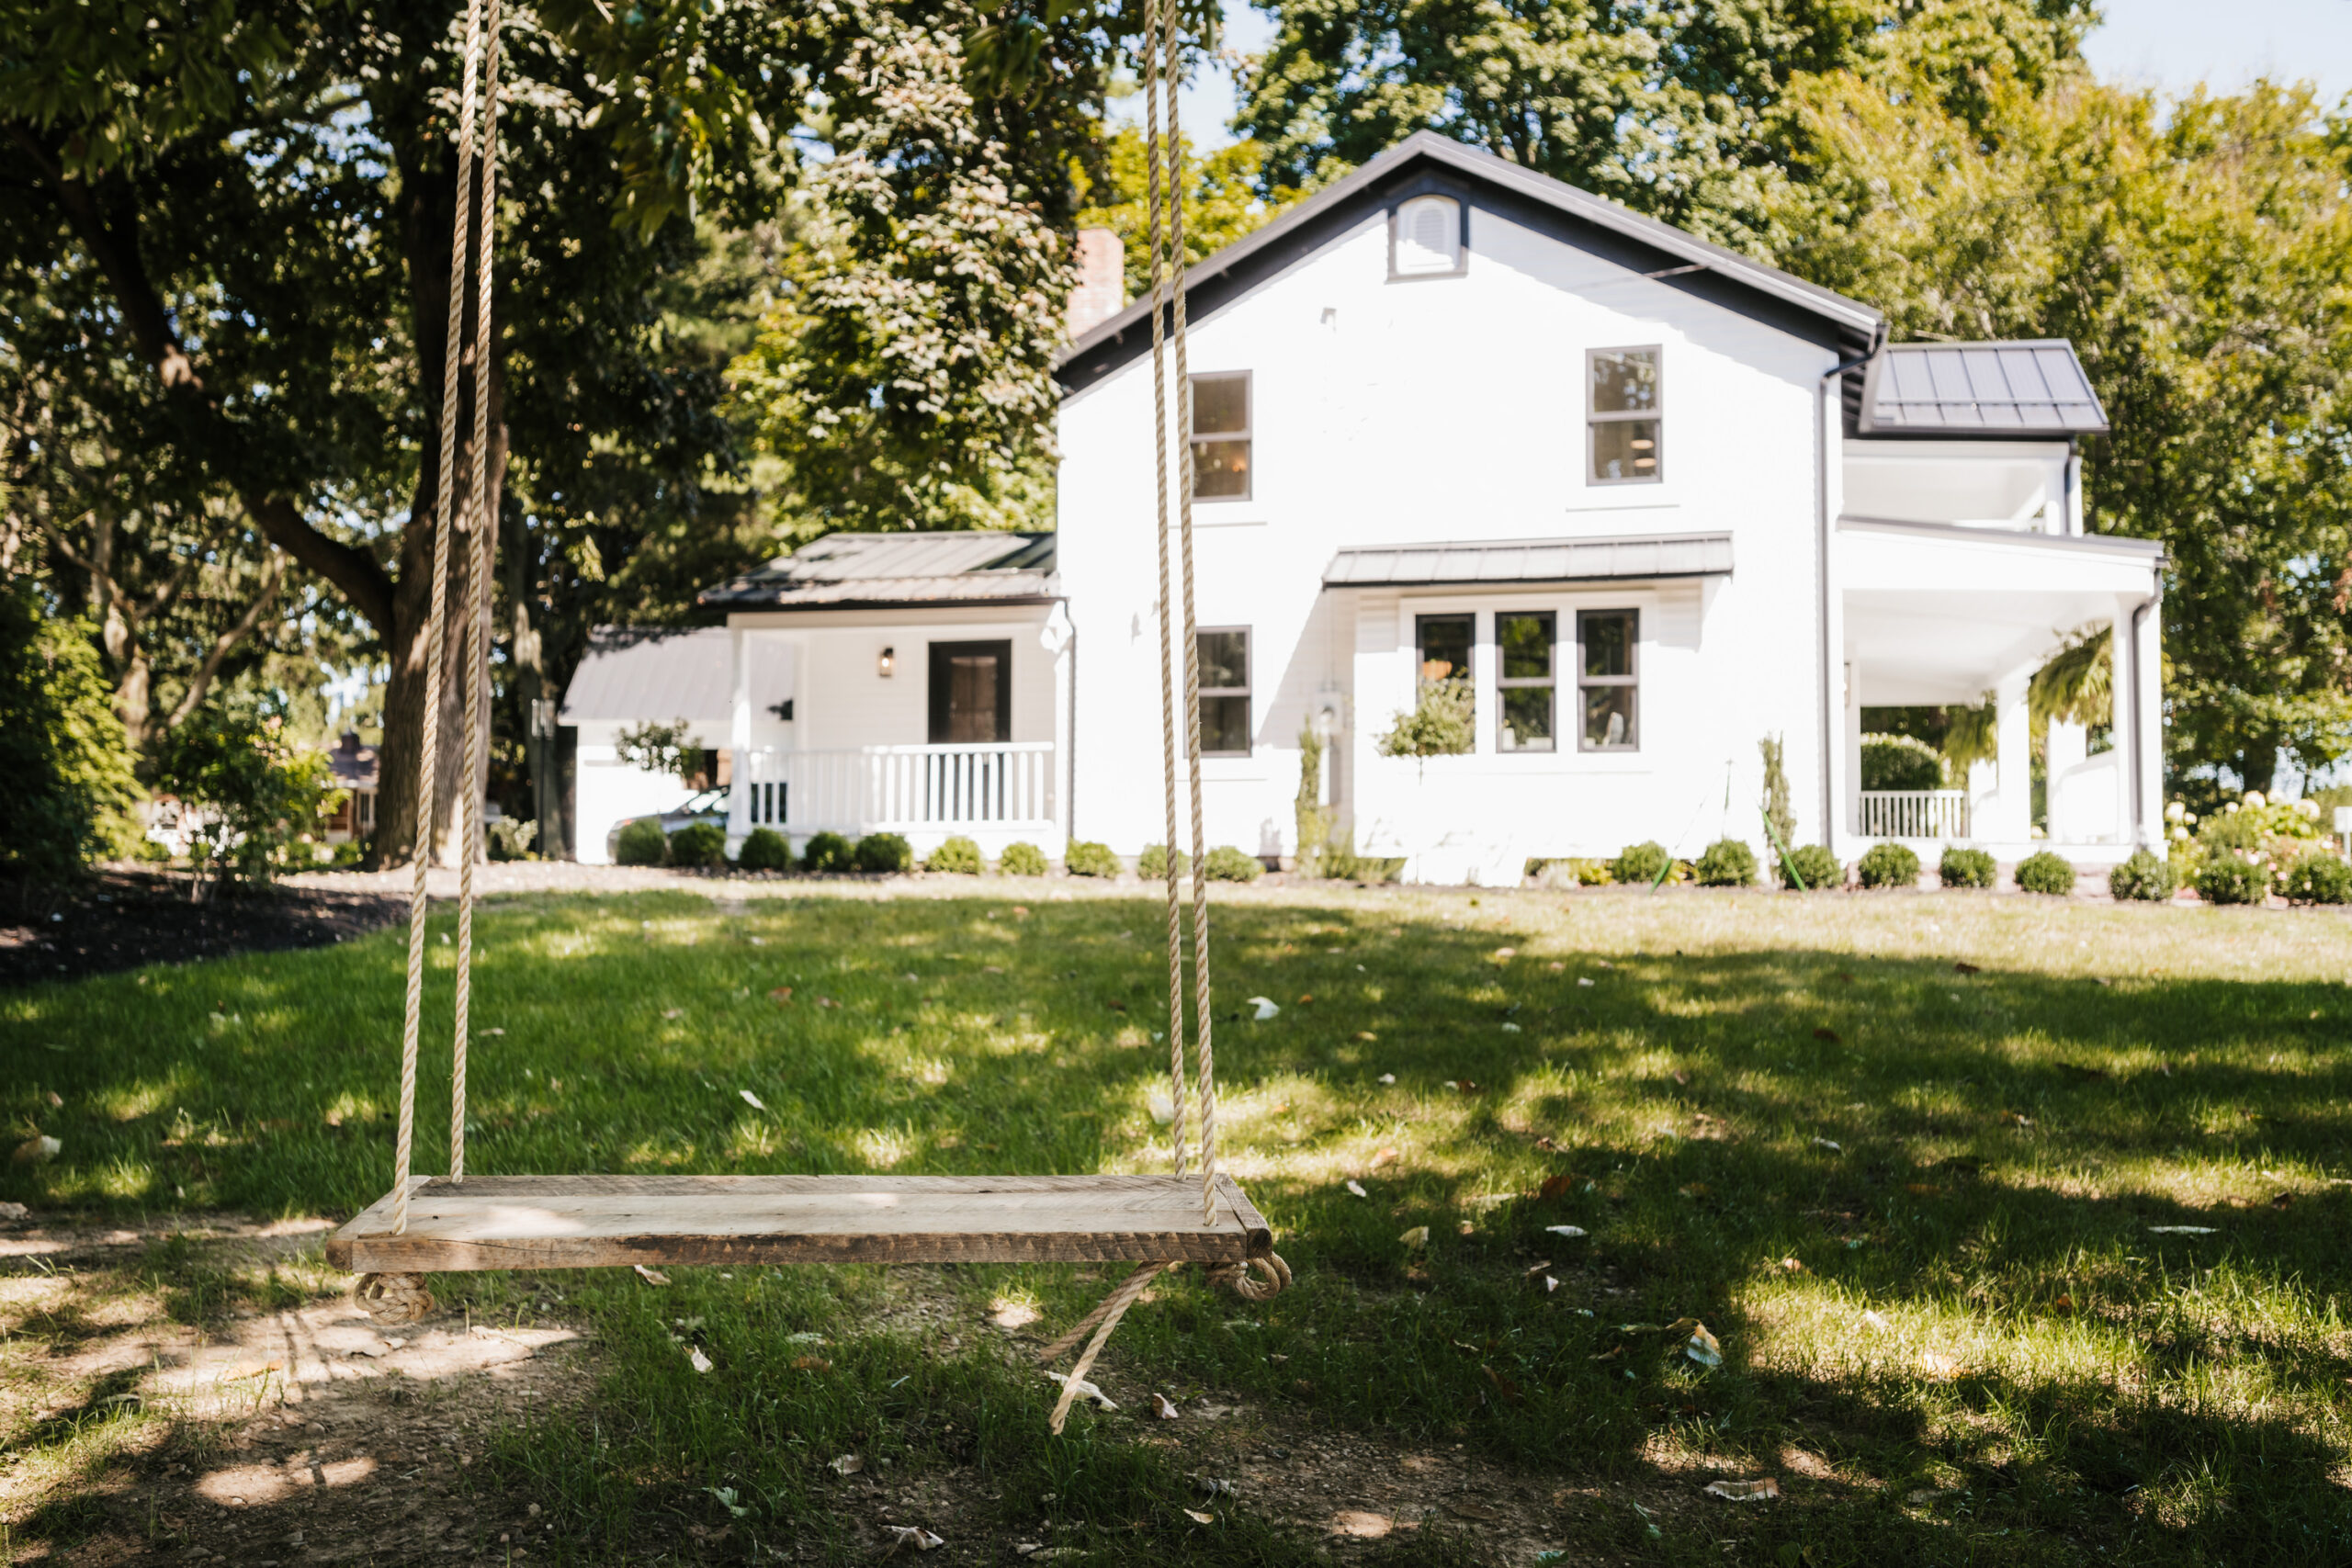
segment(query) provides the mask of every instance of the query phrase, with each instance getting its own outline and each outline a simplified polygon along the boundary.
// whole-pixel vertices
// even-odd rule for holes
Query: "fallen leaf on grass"
[[[1387,1165],[1395,1163],[1400,1158],[1397,1150],[1392,1147],[1384,1147],[1375,1153],[1371,1162],[1371,1168],[1376,1170]]]
[[[1407,1247],[1412,1248],[1419,1248],[1426,1246],[1430,1234],[1430,1228],[1427,1224],[1408,1229],[1399,1235],[1398,1240]]]
[[[1595,986],[1595,981],[1589,976],[1577,976],[1577,983],[1579,987],[1590,987]]]
[[[864,1469],[864,1461],[860,1456],[854,1454],[842,1454],[829,1461],[829,1466],[838,1475],[845,1477],[858,1473]]]
[[[1216,1523],[1214,1515],[1187,1507],[1182,1510],[1188,1517],[1197,1524],[1207,1525]]]
[[[890,1525],[884,1527],[893,1534],[893,1543],[884,1555],[891,1555],[909,1547],[917,1551],[926,1552],[946,1545],[943,1538],[920,1527]]]
[[[831,1371],[832,1363],[829,1359],[814,1355],[803,1355],[793,1359],[790,1364],[793,1369],[797,1371],[821,1372]]]
[[[1841,1038],[1836,1031],[1826,1027],[1815,1027],[1812,1035],[1817,1040],[1832,1043],[1841,1043]]]
[[[1120,1407],[1095,1384],[1087,1380],[1077,1380],[1075,1383],[1077,1398],[1092,1402],[1100,1410],[1110,1411]],[[1042,1375],[1058,1385],[1069,1386],[1073,1381],[1065,1374],[1047,1371]]]
[[[1573,1239],[1588,1237],[1589,1232],[1583,1228],[1571,1224],[1562,1224],[1544,1227],[1548,1233]]]
[[[1800,1274],[1808,1272],[1805,1265],[1795,1257],[1784,1257],[1780,1262],[1779,1267],[1785,1272]]]
[[[689,1360],[695,1371],[699,1373],[707,1373],[714,1370],[714,1364],[699,1346],[689,1346],[688,1350]]]
[[[1172,1420],[1180,1418],[1181,1413],[1177,1406],[1163,1394],[1154,1392],[1151,1395],[1157,1415],[1160,1419]]]
[[[1824,1137],[1816,1136],[1812,1139],[1813,1146],[1824,1148],[1835,1153],[1842,1154],[1842,1145],[1837,1142]]]
[[[1555,1175],[1545,1179],[1539,1188],[1536,1194],[1539,1200],[1549,1201],[1565,1196],[1573,1189],[1574,1178],[1568,1175]]]
[[[1741,1502],[1778,1499],[1781,1494],[1776,1478],[1765,1477],[1757,1480],[1740,1481],[1723,1480],[1709,1483],[1703,1490],[1706,1495],[1727,1501]]]
[[[1367,1031],[1359,1031],[1354,1037],[1360,1042],[1376,1042],[1378,1038],[1377,1032]]]
[[[662,1016],[664,1020],[673,1021],[683,1017],[683,1010],[674,1008],[664,1010]]]
[[[1259,995],[1247,999],[1255,1009],[1253,1019],[1256,1022],[1269,1021],[1279,1015],[1280,1007],[1270,998]]]
[[[1357,1539],[1379,1539],[1387,1536],[1395,1528],[1393,1520],[1387,1517],[1363,1511],[1342,1511],[1334,1516],[1332,1534]]]
[[[754,1092],[747,1089],[738,1090],[742,1100],[755,1110],[764,1111],[768,1109]]]
[[[1964,961],[1955,961],[1952,967],[1955,973],[1965,975],[1973,975],[1981,972],[1980,966]]]
[[[1378,1081],[1385,1085],[1394,1085],[1396,1081],[1396,1076],[1392,1073],[1382,1074]]]
[[[821,1009],[837,1009],[842,1005],[831,996],[820,995],[816,999],[818,1006]]]
[[[1476,1522],[1495,1522],[1502,1517],[1497,1510],[1467,1499],[1447,1499],[1443,1506],[1446,1511],[1459,1517]]]
[[[768,994],[769,998],[778,1006],[789,1005],[793,996],[793,987],[786,986],[773,988]]]
[[[1359,1198],[1368,1198],[1368,1192],[1360,1182],[1351,1179],[1346,1181],[1345,1185],[1346,1189],[1351,1194]]]
[[[1297,998],[1297,1002],[1302,1005],[1311,1004],[1314,998],[1311,993],[1303,993]]]
[[[1923,1351],[1918,1358],[1918,1365],[1921,1371],[1931,1378],[1940,1381],[1951,1381],[1966,1374],[1970,1369],[1954,1358],[1939,1351]]]
[[[1943,1190],[1936,1184],[1914,1182],[1905,1184],[1905,1190],[1917,1196],[1934,1196],[1940,1195]]]
[[[2146,1227],[2150,1234],[2201,1235],[2217,1234],[2217,1227],[2191,1225],[2153,1225]]]
[[[1506,1403],[1516,1404],[1522,1402],[1523,1396],[1514,1382],[1493,1369],[1490,1365],[1481,1365],[1480,1371]]]
[[[27,1139],[15,1149],[12,1157],[16,1164],[42,1164],[53,1159],[62,1152],[62,1141],[56,1137],[41,1134]]]
[[[648,1284],[657,1286],[667,1286],[671,1281],[667,1274],[640,1263],[632,1266],[634,1272]]]

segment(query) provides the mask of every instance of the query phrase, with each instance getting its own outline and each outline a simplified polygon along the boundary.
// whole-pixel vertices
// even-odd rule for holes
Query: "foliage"
[[[1997,757],[1997,710],[1990,694],[1983,701],[1973,705],[1948,708],[1946,731],[1940,750],[1956,783],[1964,784],[1971,765],[1977,761],[1995,761]]]
[[[282,713],[274,703],[243,700],[209,705],[164,738],[156,757],[158,783],[188,807],[196,828],[190,840],[200,880],[266,882],[279,869],[316,863],[311,847],[323,830],[323,817],[339,794],[325,755],[293,746],[287,736]]]
[[[1929,791],[1943,787],[1943,759],[1936,749],[1915,738],[1902,735],[1872,734],[1860,738],[1861,788],[1875,791]]]
[[[1145,848],[1137,859],[1136,873],[1144,881],[1163,881],[1170,874],[1170,856],[1166,846],[1152,843]],[[1174,873],[1181,876],[1189,870],[1189,856],[1180,848],[1174,853]]]
[[[1940,885],[1948,888],[1990,889],[1997,881],[1997,864],[1991,852],[1979,849],[1948,845],[1942,852],[1939,865]]]
[[[2172,864],[2143,846],[2109,873],[2109,891],[2117,901],[2165,902],[2171,898],[2177,886],[2177,870]]]
[[[2034,894],[2063,897],[2071,895],[2076,886],[2076,873],[2072,863],[2052,851],[2043,850],[2018,862],[2012,874],[2019,891]]]
[[[978,846],[973,839],[960,835],[947,837],[924,861],[923,868],[926,872],[975,875],[980,874],[985,869],[985,863]]]
[[[1376,739],[1376,750],[1381,756],[1423,759],[1434,756],[1469,753],[1475,745],[1475,694],[1468,679],[1454,677],[1420,682],[1414,709],[1396,714],[1392,727]]]
[[[1750,886],[1757,881],[1758,863],[1753,850],[1745,840],[1727,837],[1710,845],[1702,854],[1695,865],[1695,876],[1699,885],[1710,886]]]
[[[1670,856],[1664,845],[1652,840],[1625,847],[1610,864],[1611,878],[1617,884],[1645,886],[1656,883],[1670,865]]]
[[[85,626],[49,620],[27,584],[0,582],[0,863],[48,880],[67,876],[93,859],[124,852],[139,834],[134,814],[143,794],[137,785],[122,724],[108,702],[105,682]]]
[[[852,843],[842,835],[829,831],[820,831],[810,836],[802,850],[802,869],[812,874],[843,873],[854,869],[854,856]]]
[[[2308,799],[2273,800],[2257,791],[2249,791],[2240,798],[2206,816],[2195,837],[2207,851],[2230,850],[2258,852],[2278,858],[2293,853],[2299,845],[2318,840],[2323,835],[2323,819],[2318,803]],[[2183,826],[2189,820],[2184,812]]]
[[[1340,834],[1331,843],[1323,857],[1322,874],[1326,878],[1366,884],[1392,883],[1402,872],[1407,860],[1403,857],[1381,857],[1359,855],[1354,850],[1352,829]]]
[[[1855,868],[1857,879],[1863,888],[1908,888],[1916,886],[1920,873],[1920,863],[1915,852],[1899,843],[1883,841],[1872,845],[1859,860]]]
[[[2055,719],[2096,728],[2110,725],[2114,718],[2112,639],[2108,626],[2100,624],[2079,630],[2031,676],[2028,694],[2029,709],[2034,720],[2044,723]]]
[[[1025,841],[1014,841],[1007,845],[1000,857],[999,871],[1008,876],[1040,877],[1048,874],[1049,864],[1044,852],[1037,845]]]
[[[749,872],[782,873],[792,869],[792,858],[788,838],[771,828],[760,827],[749,831],[738,852],[737,863],[740,869]]]
[[[1236,846],[1219,845],[1210,849],[1204,857],[1204,871],[1205,877],[1214,880],[1246,883],[1257,880],[1263,871],[1262,863],[1255,857],[1246,854]]]
[[[2327,852],[2315,851],[2297,857],[2289,864],[2279,882],[2279,893],[2290,901],[2298,904],[2339,905],[2352,903],[2352,865]]]
[[[2263,903],[2270,891],[2271,867],[2267,862],[2232,849],[2208,855],[2195,875],[2194,886],[2201,898],[2213,905],[2245,905]]]
[[[1186,137],[1181,164],[1185,192],[1183,231],[1185,262],[1193,265],[1261,228],[1312,191],[1287,186],[1265,186],[1262,176],[1267,153],[1262,143],[1249,140],[1236,141],[1200,158]],[[1125,288],[1130,300],[1146,298],[1150,290],[1147,155],[1141,127],[1128,123],[1112,133],[1103,151],[1102,179],[1091,180],[1081,170],[1075,182],[1079,209],[1072,222],[1078,227],[1110,229],[1124,243]]]
[[[668,857],[669,842],[657,818],[638,818],[625,823],[619,828],[615,842],[614,856],[616,864],[632,866],[654,866],[663,864]]]
[[[1824,845],[1814,844],[1797,847],[1777,864],[1782,886],[1815,891],[1842,888],[1846,879],[1845,868],[1832,851]]]
[[[510,817],[501,817],[485,824],[488,854],[492,861],[515,862],[532,858],[532,848],[537,830],[537,823],[532,819]]]
[[[702,748],[689,744],[693,726],[683,718],[668,724],[651,721],[619,730],[615,737],[616,754],[624,764],[647,772],[672,775],[689,784],[702,772]]]
[[[1295,870],[1302,875],[1311,877],[1323,875],[1321,862],[1329,839],[1332,812],[1321,804],[1324,740],[1310,722],[1299,731],[1300,779],[1295,800]]]
[[[1763,775],[1761,807],[1764,818],[1777,835],[1777,841],[1783,849],[1792,846],[1797,831],[1785,764],[1784,739],[1777,733],[1759,739]]]
[[[718,869],[726,866],[727,830],[719,825],[712,822],[694,822],[668,836],[667,856],[670,865],[687,868]]]
[[[887,832],[866,834],[857,841],[852,852],[852,864],[856,871],[871,874],[900,874],[913,870],[914,859],[910,844],[901,834]]]
[[[1123,869],[1119,858],[1106,844],[1089,840],[1073,840],[1066,848],[1064,864],[1069,875],[1093,877],[1117,877]]]

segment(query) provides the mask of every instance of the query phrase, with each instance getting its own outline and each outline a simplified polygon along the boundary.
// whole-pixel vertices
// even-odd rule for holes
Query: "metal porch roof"
[[[2071,344],[2064,339],[1973,343],[1886,344],[1871,361],[1865,372],[1856,430],[1862,435],[1997,438],[2060,437],[2106,432],[2110,426]]]
[[[1725,575],[1733,571],[1731,537],[1725,533],[1591,538],[1462,542],[1344,548],[1337,552],[1323,574],[1325,587],[1473,585]]]
[[[732,715],[731,637],[725,628],[605,627],[594,630],[589,649],[567,688],[559,721],[565,724],[598,721],[687,721],[725,724]]]
[[[1059,596],[1053,534],[962,531],[924,533],[835,533],[699,595],[705,606],[748,610],[967,603],[1037,603]]]

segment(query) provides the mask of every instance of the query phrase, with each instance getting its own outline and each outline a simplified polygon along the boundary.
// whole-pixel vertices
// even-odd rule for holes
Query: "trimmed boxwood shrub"
[[[1243,883],[1256,880],[1262,873],[1263,867],[1260,861],[1229,845],[1218,845],[1208,851],[1204,863],[1204,874],[1210,879]]]
[[[2268,865],[2238,852],[2224,852],[2211,856],[2196,874],[2195,886],[2200,897],[2213,905],[2245,905],[2261,903],[2268,895],[2270,875]]]
[[[852,853],[852,863],[856,871],[873,874],[903,874],[913,869],[914,858],[910,844],[902,835],[888,832],[868,834],[858,840]]]
[[[829,831],[821,831],[811,836],[803,849],[802,864],[806,871],[816,874],[841,873],[852,869],[854,862],[853,846],[843,835]]]
[[[1861,737],[1860,752],[1861,788],[1871,791],[1927,791],[1940,788],[1943,783],[1944,761],[1936,748],[1915,737],[1888,734],[1873,734]]]
[[[1845,881],[1845,869],[1836,855],[1826,846],[1816,844],[1802,846],[1791,852],[1785,859],[1777,862],[1778,874],[1782,886],[1792,889],[1820,890],[1843,888]]]
[[[2045,850],[2030,856],[2018,863],[2014,873],[2015,883],[2022,892],[2062,897],[2071,895],[2075,887],[2075,873],[2072,863],[2053,852]]]
[[[1941,885],[1948,888],[1992,888],[1997,880],[1997,867],[1994,856],[1987,851],[1948,845],[1942,852],[1939,867]]]
[[[668,842],[657,818],[642,818],[627,822],[619,830],[615,848],[616,863],[624,865],[661,865],[667,856]]]
[[[689,868],[720,868],[726,865],[726,830],[715,822],[695,822],[669,836],[667,848],[670,864]]]
[[[1710,886],[1749,886],[1756,882],[1757,862],[1752,848],[1744,840],[1726,837],[1708,846],[1695,864],[1696,879],[1701,885]]]
[[[2279,881],[2279,892],[2293,903],[2337,905],[2352,903],[2352,865],[2321,851],[2304,854],[2290,865]]]
[[[2177,868],[2144,847],[2110,871],[2109,891],[2116,900],[2160,902],[2170,899],[2177,886]]]
[[[1165,880],[1169,869],[1169,852],[1164,845],[1148,845],[1138,858],[1136,867],[1137,875],[1147,881]],[[1189,868],[1189,856],[1181,849],[1175,852],[1174,863],[1177,874],[1182,876]]]
[[[1122,868],[1119,857],[1104,843],[1076,840],[1069,844],[1065,856],[1065,867],[1069,874],[1094,877],[1117,877]]]
[[[977,842],[968,837],[953,836],[944,840],[923,863],[926,872],[977,875],[984,871],[984,861]]]
[[[1001,874],[1018,876],[1045,876],[1048,871],[1048,863],[1042,850],[1036,845],[1023,840],[1008,844],[1000,859],[999,867]]]
[[[1920,871],[1920,863],[1917,854],[1906,846],[1891,842],[1873,844],[1860,858],[1856,866],[1858,880],[1864,888],[1916,886]]]
[[[1611,878],[1618,884],[1647,886],[1655,882],[1669,863],[1668,851],[1661,844],[1652,840],[1626,847],[1611,863]]]
[[[763,827],[752,829],[747,836],[738,854],[737,864],[742,870],[759,872],[784,872],[791,870],[792,861],[788,839],[772,829]]]

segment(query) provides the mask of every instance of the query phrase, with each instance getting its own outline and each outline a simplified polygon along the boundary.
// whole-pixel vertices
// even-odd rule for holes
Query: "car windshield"
[[[724,810],[726,807],[728,791],[722,787],[700,792],[693,795],[673,811],[671,815],[699,815]]]

